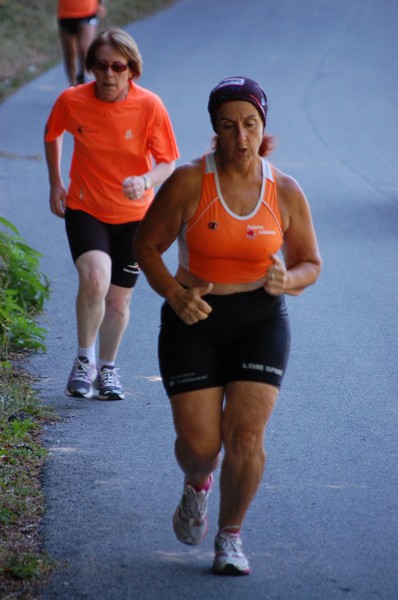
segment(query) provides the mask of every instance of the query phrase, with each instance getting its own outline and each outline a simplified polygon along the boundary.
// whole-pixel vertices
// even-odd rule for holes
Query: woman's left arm
[[[271,257],[274,262],[268,270],[264,287],[269,294],[276,295],[283,293],[291,295],[298,295],[307,287],[315,283],[319,276],[322,266],[322,261],[320,255],[309,204],[298,183],[292,178],[278,171],[277,177],[278,193],[278,199],[283,217],[285,227],[283,249],[284,263],[276,256]]]

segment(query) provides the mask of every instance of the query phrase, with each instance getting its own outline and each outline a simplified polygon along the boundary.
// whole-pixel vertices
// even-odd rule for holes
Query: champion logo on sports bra
[[[128,129],[125,134],[125,139],[132,139],[133,137],[133,133],[131,129]]]
[[[209,222],[207,226],[208,226],[209,229],[216,230],[219,228],[219,223],[215,222]]]
[[[249,239],[253,239],[255,238],[257,234],[262,235],[276,235],[276,234],[275,230],[270,230],[264,229],[263,225],[248,225],[247,228],[246,233],[246,237]]]

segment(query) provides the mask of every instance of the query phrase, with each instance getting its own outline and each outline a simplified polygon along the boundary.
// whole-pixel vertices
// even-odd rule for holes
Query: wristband
[[[147,190],[151,187],[152,187],[151,181],[149,177],[145,174],[141,176],[144,178],[145,186],[145,188],[143,189]]]

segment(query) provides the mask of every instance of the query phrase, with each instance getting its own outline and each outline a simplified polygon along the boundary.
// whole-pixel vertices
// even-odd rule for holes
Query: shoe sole
[[[95,383],[94,381],[90,386],[90,390],[85,393],[77,391],[79,390],[72,391],[67,388],[63,391],[68,397],[72,397],[84,399],[90,399],[94,397],[95,397],[98,392],[98,388]]]
[[[65,389],[65,394],[69,397],[91,399],[94,395],[94,391],[92,390],[84,394],[78,391],[71,391],[67,389]]]
[[[103,395],[99,395],[99,393],[96,397],[98,400],[103,401],[108,401],[106,400],[113,401],[119,401],[124,399],[124,394],[122,395],[115,394]]]
[[[214,574],[219,575],[236,576],[240,576],[249,575],[250,573],[250,568],[242,570],[235,566],[235,565],[229,563],[224,565],[221,569],[217,567],[213,566],[212,570]]]

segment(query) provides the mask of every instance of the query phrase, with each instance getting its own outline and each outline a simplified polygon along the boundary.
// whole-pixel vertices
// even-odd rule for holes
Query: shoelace
[[[183,496],[182,509],[183,513],[189,518],[201,521],[205,515],[206,511],[206,495],[195,491],[190,485]]]
[[[219,533],[217,541],[217,546],[218,544],[220,550],[227,550],[231,551],[231,550],[235,553],[239,554],[242,552],[241,547],[241,540],[239,534],[227,533]]]
[[[106,386],[120,386],[120,383],[118,375],[118,369],[114,368],[112,369],[104,369],[100,371],[99,376],[102,384]]]
[[[83,363],[83,362],[78,359],[77,360],[77,364],[75,364],[74,371],[72,377],[75,380],[86,382],[88,381],[91,382],[90,368],[90,364]]]

